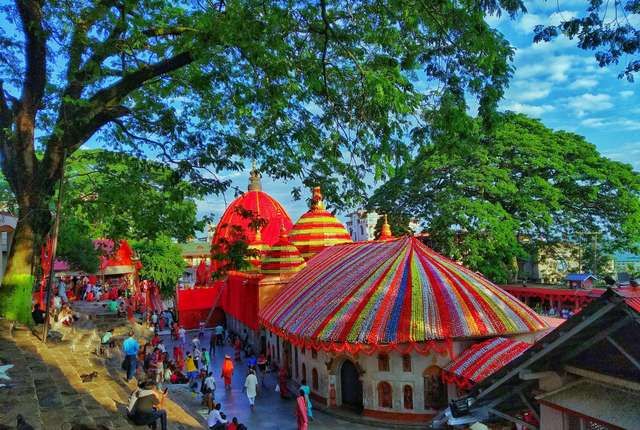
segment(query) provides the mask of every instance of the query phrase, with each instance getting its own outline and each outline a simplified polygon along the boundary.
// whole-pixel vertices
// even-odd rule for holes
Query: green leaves
[[[416,158],[398,170],[398,174],[376,191],[369,205],[384,212],[416,217],[421,220],[429,233],[432,245],[442,252],[500,282],[506,282],[517,275],[514,258],[521,258],[541,246],[569,240],[577,241],[583,232],[599,232],[600,253],[636,249],[640,239],[640,176],[627,165],[607,159],[580,136],[562,131],[553,132],[536,120],[510,113],[496,117],[495,129],[484,132],[478,121],[470,118],[455,99],[449,96],[444,99],[441,108],[430,113],[428,117],[431,128]]]
[[[132,247],[136,252],[143,266],[140,272],[140,276],[145,279],[154,280],[159,287],[163,296],[170,296],[174,293],[176,284],[183,274],[186,264],[181,255],[181,248],[168,237],[163,235],[157,237],[153,240],[138,240],[132,242]]]
[[[202,227],[196,219],[196,206],[195,199],[203,196],[204,191],[197,186],[182,180],[175,170],[171,170],[161,164],[112,152],[98,150],[78,151],[68,162],[66,172],[67,182],[63,205],[63,215],[65,219],[74,220],[83,225],[91,238],[136,239],[147,239],[152,240],[159,236],[163,235],[184,241]]]

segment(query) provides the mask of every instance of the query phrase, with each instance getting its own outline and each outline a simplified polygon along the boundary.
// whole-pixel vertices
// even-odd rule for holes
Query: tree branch
[[[150,28],[146,30],[142,31],[143,34],[150,37],[176,36],[184,34],[188,32],[195,32],[196,30],[195,28],[180,26],[172,26],[174,27],[158,28]]]
[[[26,42],[25,45],[26,69],[21,98],[22,107],[29,115],[33,119],[44,95],[46,79],[46,35],[43,26],[42,4],[41,0],[17,0],[16,2],[22,23],[22,29],[24,33]]]
[[[121,79],[110,86],[99,91],[89,100],[91,104],[98,106],[106,106],[114,103],[118,103],[131,92],[141,87],[147,81],[151,79],[171,72],[179,69],[193,62],[194,58],[190,52],[184,52],[159,62],[146,66],[142,66],[137,70],[126,75]]]

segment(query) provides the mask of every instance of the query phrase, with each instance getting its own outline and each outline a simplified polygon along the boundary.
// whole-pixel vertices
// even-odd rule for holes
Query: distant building
[[[353,241],[355,242],[373,240],[375,237],[375,228],[380,216],[380,215],[373,211],[369,212],[362,210],[358,210],[347,215],[346,226]]]
[[[573,288],[591,288],[594,282],[597,278],[593,275],[589,273],[569,273],[565,278],[568,287]]]
[[[6,212],[0,212],[0,281],[2,278],[7,265],[8,256],[10,251],[14,233],[17,223],[17,218]]]

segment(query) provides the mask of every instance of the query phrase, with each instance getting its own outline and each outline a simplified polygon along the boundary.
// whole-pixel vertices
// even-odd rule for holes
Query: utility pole
[[[50,302],[53,279],[55,274],[54,269],[57,247],[61,212],[64,178],[64,161],[66,158],[66,150],[64,150],[62,165],[61,167],[62,171],[59,185],[58,198],[56,204],[56,212],[52,229],[51,249],[50,254],[51,262],[47,282],[45,304],[45,320],[43,326],[43,343],[46,343],[49,329]]]

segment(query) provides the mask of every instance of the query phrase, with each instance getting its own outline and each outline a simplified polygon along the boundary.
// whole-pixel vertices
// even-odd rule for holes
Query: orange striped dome
[[[255,255],[248,256],[246,259],[251,265],[250,271],[259,270],[268,250],[269,250],[269,246],[266,242],[262,240],[261,230],[259,228],[256,232],[254,239],[248,246],[248,249],[255,251]]]
[[[313,196],[310,210],[304,214],[300,218],[289,232],[289,237],[294,246],[299,250],[305,260],[307,260],[327,247],[339,244],[351,242],[351,237],[342,223],[333,215],[325,209],[320,187],[313,188]]]
[[[286,278],[296,273],[304,268],[306,264],[300,252],[289,240],[287,236],[284,226],[281,229],[281,234],[279,239],[271,248],[267,250],[261,264],[261,273],[268,276],[278,276],[281,278]]]

